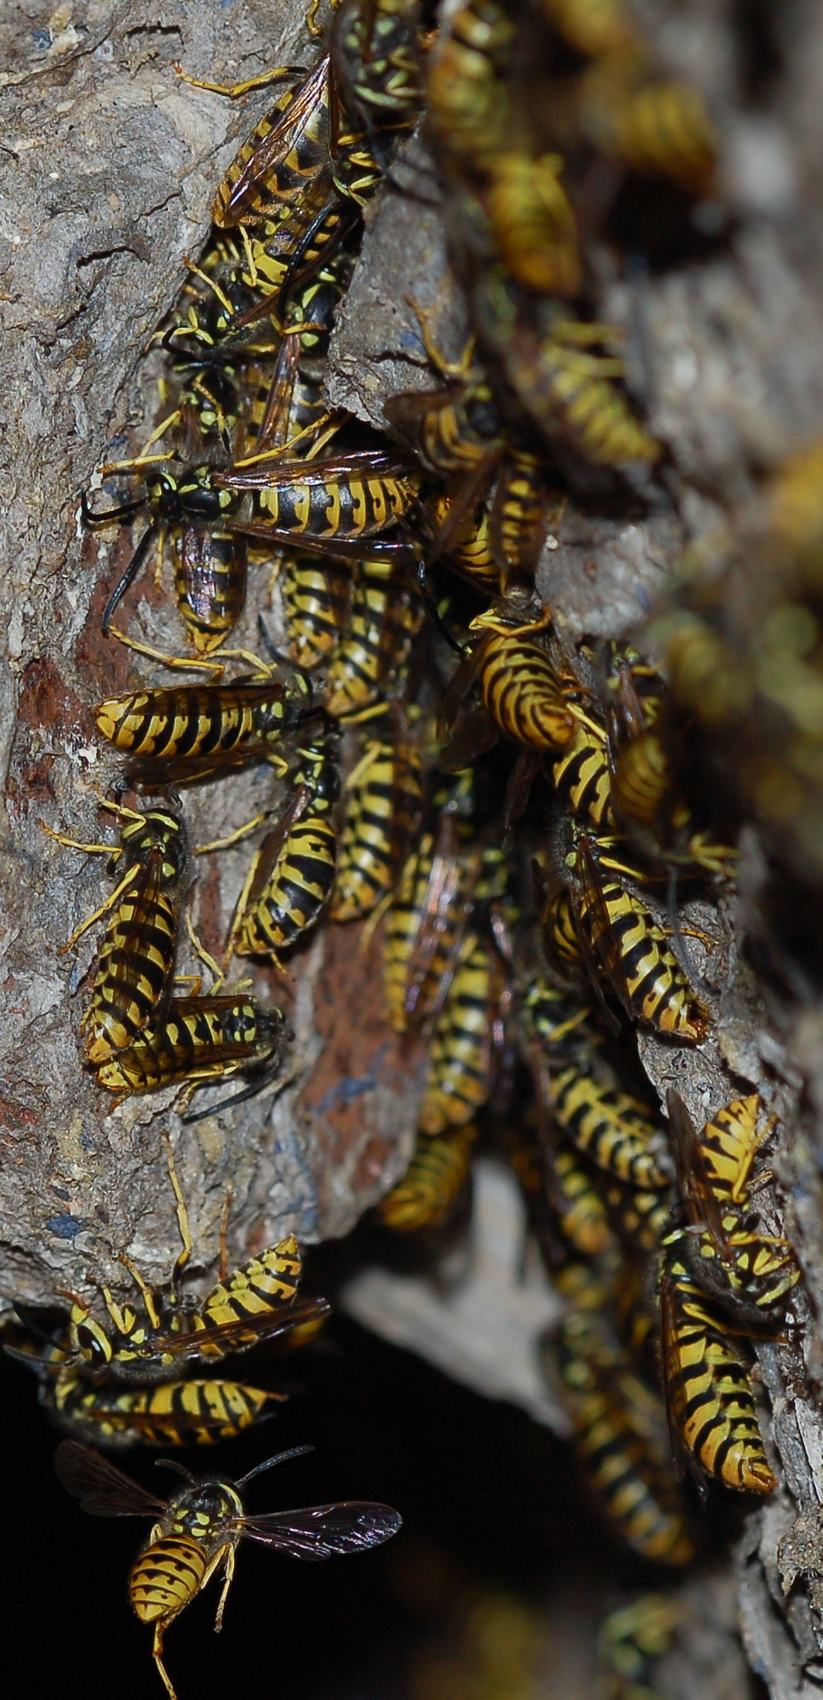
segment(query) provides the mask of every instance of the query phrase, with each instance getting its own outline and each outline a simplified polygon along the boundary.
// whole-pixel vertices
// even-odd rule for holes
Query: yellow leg
[[[168,1173],[175,1201],[175,1208],[181,1244],[181,1248],[173,1267],[171,1279],[172,1294],[176,1293],[178,1281],[190,1259],[193,1247],[188,1212],[174,1160],[170,1134],[167,1129],[162,1132],[166,1148]]]
[[[124,633],[121,629],[112,624],[108,629],[108,635],[115,637],[123,646],[132,651],[157,661],[168,668],[204,672],[212,676],[215,683],[219,683],[225,670],[221,663],[187,657],[169,655]]]
[[[225,972],[221,969],[212,955],[208,952],[197,934],[192,918],[190,907],[186,906],[185,923],[189,939],[195,954],[208,970],[212,977],[212,983],[209,995],[217,995],[225,980]]]
[[[552,340],[581,347],[586,347],[599,343],[618,347],[626,338],[622,327],[606,322],[585,322],[570,320],[560,320],[553,325],[551,334]]]
[[[204,1586],[214,1572],[221,1561],[225,1563],[225,1576],[217,1607],[214,1626],[215,1633],[221,1632],[227,1595],[234,1575],[235,1561],[235,1548],[233,1544],[227,1543],[215,1556],[208,1568],[202,1585]]]
[[[134,881],[139,872],[138,866],[132,865],[107,899],[76,928],[68,940],[59,949],[59,954],[63,955],[72,950],[80,938],[96,921],[108,913],[115,905],[121,896]]]
[[[154,1632],[152,1651],[152,1657],[170,1700],[177,1700],[176,1692],[169,1676],[162,1658],[165,1624],[156,1624]]]
[[[200,855],[228,848],[240,842],[248,836],[262,824],[270,818],[270,811],[263,811],[222,838],[193,846],[193,854]]]
[[[145,447],[150,448],[154,443],[158,441],[171,429],[180,423],[181,413],[180,407],[171,412],[153,431],[147,441]]]
[[[231,302],[216,280],[185,256],[184,263],[190,274],[197,277],[214,295],[229,315],[233,315],[234,309]],[[213,345],[213,338],[208,338],[209,345]]]
[[[250,896],[261,858],[261,850],[258,850],[252,859],[236,907],[226,945],[225,960],[227,970],[229,967],[245,922]]]
[[[190,86],[219,94],[232,99],[237,98],[248,92],[265,87],[282,78],[301,74],[305,68],[298,66],[278,66],[247,80],[229,85],[196,77],[186,72],[178,62],[173,61],[172,66],[176,74]]]
[[[140,456],[104,464],[100,469],[101,476],[106,476],[121,471],[140,470],[146,465],[163,464],[174,458],[171,452],[148,456],[141,454]]]
[[[106,854],[111,856],[120,854],[119,846],[79,841],[48,826],[45,822],[38,818],[36,822],[37,826],[54,841],[64,847],[70,848],[88,854]]]
[[[445,378],[465,381],[471,371],[475,350],[475,340],[473,336],[469,338],[458,362],[449,361],[435,342],[430,331],[430,315],[410,296],[404,296],[404,300],[417,318],[423,348],[430,363],[437,372]]]
[[[139,1267],[126,1252],[117,1252],[117,1259],[128,1272],[139,1291],[152,1327],[156,1329],[160,1327],[160,1314],[156,1291],[146,1279]],[[121,1313],[106,1289],[102,1289],[111,1316],[114,1321],[116,1315]],[[121,1322],[119,1331],[128,1332]]]

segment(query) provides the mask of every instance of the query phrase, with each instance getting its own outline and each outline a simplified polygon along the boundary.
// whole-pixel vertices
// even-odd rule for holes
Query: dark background
[[[167,1664],[181,1700],[215,1690],[229,1698],[290,1693],[309,1700],[435,1700],[450,1689],[457,1700],[482,1693],[502,1700],[531,1693],[574,1700],[567,1678],[556,1688],[549,1672],[530,1688],[513,1631],[511,1677],[444,1670],[443,1660],[462,1660],[462,1638],[477,1643],[476,1626],[500,1606],[505,1623],[512,1599],[535,1609],[532,1619],[577,1617],[587,1644],[598,1608],[650,1576],[610,1540],[579,1495],[571,1451],[516,1410],[475,1397],[415,1359],[381,1343],[338,1316],[311,1350],[289,1358],[288,1374],[296,1395],[272,1420],[226,1447],[177,1454],[197,1472],[240,1475],[256,1462],[291,1445],[313,1442],[316,1454],[290,1463],[249,1487],[249,1509],[259,1511],[348,1497],[384,1500],[401,1510],[405,1527],[395,1540],[375,1553],[312,1565],[285,1560],[249,1543],[241,1547],[222,1637],[212,1636],[215,1586],[168,1631]],[[33,1380],[22,1366],[2,1360],[6,1519],[9,1541],[5,1597],[8,1624],[25,1659],[27,1695],[40,1696],[60,1688],[126,1700],[158,1699],[164,1691],[150,1659],[151,1632],[132,1617],[126,1593],[127,1575],[144,1533],[140,1521],[87,1518],[56,1480],[51,1467],[57,1434],[37,1404]],[[117,1454],[117,1462],[157,1492],[175,1479],[155,1472],[148,1448]],[[250,1381],[267,1381],[264,1347],[248,1363]],[[282,1355],[270,1365],[273,1386],[282,1376]]]

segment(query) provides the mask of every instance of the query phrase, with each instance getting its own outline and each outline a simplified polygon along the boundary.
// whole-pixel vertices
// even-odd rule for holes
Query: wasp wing
[[[206,1330],[194,1330],[152,1338],[152,1352],[183,1360],[209,1356],[222,1357],[264,1340],[272,1339],[313,1322],[321,1320],[331,1314],[331,1306],[322,1296],[297,1300],[287,1307],[277,1308],[262,1314],[241,1317],[237,1321]]]
[[[89,1514],[104,1516],[154,1516],[165,1509],[165,1502],[153,1495],[98,1453],[73,1440],[64,1440],[59,1444],[55,1457],[55,1470],[64,1487],[79,1500],[82,1509]]]
[[[288,1556],[304,1560],[319,1561],[335,1555],[365,1551],[384,1542],[398,1532],[402,1523],[401,1515],[390,1507],[378,1503],[353,1501],[335,1503],[269,1514],[256,1518],[237,1519],[243,1534]]]

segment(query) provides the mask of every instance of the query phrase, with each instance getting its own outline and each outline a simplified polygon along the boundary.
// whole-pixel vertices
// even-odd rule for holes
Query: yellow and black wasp
[[[554,1277],[568,1304],[558,1339],[561,1374],[578,1456],[596,1498],[626,1544],[646,1559],[676,1567],[688,1563],[695,1553],[686,1507],[673,1472],[661,1398],[633,1368],[609,1323],[607,1288],[600,1274],[583,1264],[569,1264]]]
[[[699,1486],[704,1487],[704,1476],[714,1477],[730,1488],[765,1495],[773,1492],[778,1482],[766,1458],[749,1376],[750,1362],[730,1320],[694,1279],[678,1245],[670,1245],[661,1256],[660,1278],[662,1371],[674,1450],[686,1459]]]
[[[297,669],[284,678],[255,658],[250,658],[255,671],[232,682],[218,680],[166,687],[146,687],[102,700],[94,710],[95,723],[101,735],[128,759],[128,773],[137,785],[195,782],[254,762],[281,761],[278,748],[284,736],[297,729],[316,712],[304,675]]]
[[[662,1593],[647,1593],[610,1612],[599,1626],[597,1648],[600,1680],[596,1692],[596,1700],[659,1700],[654,1677],[656,1665],[671,1649],[683,1616],[683,1603],[679,1600]]]
[[[422,607],[413,593],[407,548],[403,544],[382,554],[365,552],[355,568],[347,615],[327,668],[322,701],[327,713],[335,718],[355,717],[375,703],[391,681],[392,691],[400,691],[412,645],[423,618]]]
[[[756,1215],[751,1206],[749,1178],[754,1157],[763,1137],[758,1131],[760,1101],[757,1094],[734,1100],[716,1112],[698,1134],[680,1095],[670,1089],[666,1100],[673,1147],[677,1156],[681,1195],[689,1226],[672,1234],[683,1260],[700,1286],[729,1310],[733,1318],[763,1327],[764,1320],[784,1307],[788,1295],[802,1274],[790,1243],[782,1236],[767,1235],[758,1230]]]
[[[108,854],[111,871],[121,876],[109,897],[75,929],[63,950],[69,950],[98,919],[110,915],[94,972],[90,1001],[83,1018],[85,1060],[95,1068],[131,1043],[166,1012],[172,992],[183,882],[187,867],[187,840],[182,820],[173,809],[154,809],[143,814],[104,798],[100,805],[114,812],[121,824],[121,846],[81,843],[48,827],[44,828],[58,843],[90,853]]]
[[[545,616],[522,623],[492,609],[470,621],[470,631],[476,636],[472,648],[451,681],[446,694],[441,720],[445,729],[473,686],[477,685],[492,730],[511,739],[529,752],[556,754],[570,743],[575,729],[575,712],[549,653],[534,640],[548,623]]]
[[[199,1085],[244,1074],[249,1084],[232,1101],[251,1095],[273,1075],[281,1053],[285,1022],[280,1009],[263,1006],[251,995],[232,991],[172,999],[164,1018],[154,1026],[145,1028],[134,1041],[98,1066],[94,1073],[97,1083],[120,1099],[181,1084],[192,1090]]]
[[[282,952],[292,947],[319,920],[330,899],[336,874],[338,837],[335,810],[339,792],[339,773],[337,739],[330,730],[323,730],[314,741],[298,750],[299,763],[288,772],[293,797],[285,812],[255,855],[238,904],[229,946],[237,955],[268,956],[278,963]]]
[[[667,943],[667,934],[642,899],[623,882],[621,863],[613,861],[608,844],[589,833],[579,833],[568,864],[570,870],[569,897],[580,944],[591,963],[595,981],[603,972],[629,1017],[638,1020],[683,1043],[699,1043],[706,1037],[709,1023],[708,1012]]]
[[[495,1054],[501,1042],[500,1014],[503,991],[499,966],[484,939],[471,928],[460,943],[443,1005],[432,1030],[429,1067],[418,1122],[420,1132],[431,1137],[471,1122],[490,1096],[494,1078]]]
[[[298,1339],[308,1329],[314,1331],[330,1311],[324,1298],[301,1298],[302,1258],[296,1239],[291,1235],[229,1272],[223,1234],[221,1238],[221,1269],[218,1281],[200,1301],[183,1291],[182,1280],[193,1250],[188,1214],[171,1152],[167,1144],[169,1173],[182,1245],[168,1282],[161,1288],[151,1285],[129,1256],[119,1256],[137,1288],[137,1301],[119,1303],[108,1286],[98,1283],[106,1315],[102,1321],[89,1302],[73,1295],[68,1323],[40,1359],[29,1351],[13,1353],[40,1372],[42,1400],[61,1425],[105,1445],[161,1445],[210,1444],[234,1435],[257,1420],[270,1404],[286,1397],[222,1375],[191,1376],[188,1370],[248,1351],[263,1341]]]
[[[482,177],[505,149],[508,112],[506,81],[517,36],[517,24],[509,9],[493,0],[465,0],[443,20],[429,57],[426,81],[427,121],[437,156],[446,174],[472,178]]]
[[[96,527],[126,521],[145,508],[153,514],[124,571],[107,600],[101,627],[107,634],[114,611],[145,562],[153,543],[162,551],[162,541],[168,531],[175,533],[175,592],[177,607],[196,653],[208,656],[222,643],[239,618],[245,602],[247,545],[233,523],[238,504],[229,491],[215,487],[213,466],[206,462],[176,471],[146,461],[144,468],[139,462],[121,463],[121,468],[144,476],[144,495],[99,511],[91,507],[84,492],[81,511],[85,525]]]
[[[162,1658],[166,1631],[213,1577],[223,1575],[214,1628],[220,1631],[228,1591],[234,1575],[236,1548],[244,1537],[290,1557],[317,1560],[335,1555],[364,1551],[389,1539],[402,1526],[399,1514],[388,1506],[370,1502],[347,1501],[249,1517],[238,1492],[265,1470],[312,1449],[307,1447],[293,1448],[256,1466],[235,1483],[215,1476],[197,1479],[176,1463],[186,1485],[166,1501],[153,1495],[100,1455],[77,1442],[66,1439],[58,1448],[55,1465],[61,1482],[89,1514],[105,1516],[144,1516],[153,1519],[153,1527],[130,1572],[129,1599],[136,1617],[153,1628],[152,1657],[170,1700],[176,1700],[176,1693]]]
[[[400,720],[380,736],[368,737],[359,760],[346,779],[343,794],[343,811],[339,837],[336,875],[329,911],[330,918],[340,922],[360,919],[369,914],[391,889],[403,865],[411,838],[418,826],[422,804],[422,766],[419,742]]]
[[[450,1128],[435,1139],[427,1138],[419,1143],[406,1173],[377,1206],[377,1217],[383,1226],[397,1233],[413,1233],[441,1228],[450,1220],[469,1183],[472,1151],[477,1134],[476,1128],[470,1124]]]

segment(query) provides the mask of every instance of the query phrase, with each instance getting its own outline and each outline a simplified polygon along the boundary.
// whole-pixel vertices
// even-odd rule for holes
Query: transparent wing
[[[321,1297],[296,1300],[290,1306],[274,1309],[262,1315],[241,1316],[237,1321],[204,1330],[195,1330],[153,1337],[151,1343],[152,1352],[183,1359],[215,1355],[219,1346],[219,1356],[228,1356],[234,1349],[277,1337],[305,1324],[324,1318],[331,1313],[331,1305]]]
[[[79,1500],[82,1509],[89,1514],[104,1516],[154,1516],[165,1509],[165,1502],[160,1500],[98,1453],[73,1440],[64,1440],[59,1444],[55,1457],[55,1470],[64,1487]]]
[[[323,1560],[334,1555],[365,1551],[384,1542],[398,1532],[402,1523],[401,1515],[389,1506],[371,1502],[340,1502],[236,1520],[244,1535],[294,1558],[313,1561]]]

